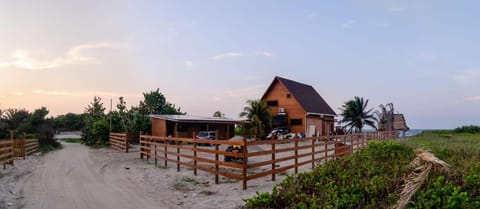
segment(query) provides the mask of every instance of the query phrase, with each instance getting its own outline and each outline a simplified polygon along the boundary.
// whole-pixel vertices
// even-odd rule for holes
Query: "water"
[[[412,129],[408,130],[405,134],[407,136],[413,136],[421,133],[425,130],[421,129]]]

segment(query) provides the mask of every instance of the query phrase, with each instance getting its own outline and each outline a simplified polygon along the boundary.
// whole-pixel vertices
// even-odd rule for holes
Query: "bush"
[[[396,191],[403,182],[403,178],[410,172],[410,163],[413,159],[415,155],[412,149],[406,147],[394,142],[373,142],[364,149],[349,156],[332,161],[320,166],[316,167],[313,172],[308,172],[287,176],[278,186],[273,189],[272,193],[258,193],[255,197],[245,200],[246,204],[248,208],[385,208],[394,203],[397,199]]]
[[[480,126],[472,125],[468,125],[470,126],[464,126],[458,127],[453,130],[454,133],[469,133],[473,134],[480,133]]]

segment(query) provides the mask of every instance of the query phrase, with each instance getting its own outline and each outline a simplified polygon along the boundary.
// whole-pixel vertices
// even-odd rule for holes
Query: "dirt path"
[[[20,191],[22,191],[24,198],[23,202],[24,208],[41,209],[65,209],[69,208],[82,209],[108,208],[117,209],[132,209],[136,208],[140,209],[151,208],[177,208],[176,206],[161,200],[164,198],[155,198],[143,188],[129,180],[128,172],[125,168],[111,171],[107,167],[113,162],[107,162],[83,145],[77,144],[65,143],[63,149],[48,154],[40,161],[38,166],[20,182]]]

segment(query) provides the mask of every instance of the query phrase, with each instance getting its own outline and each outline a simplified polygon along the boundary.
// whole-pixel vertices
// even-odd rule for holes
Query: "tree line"
[[[137,106],[128,107],[123,97],[119,97],[114,110],[107,112],[104,103],[100,97],[95,96],[88,106],[85,108],[83,113],[69,113],[52,117],[47,117],[49,110],[45,107],[38,108],[31,112],[25,109],[20,109],[12,108],[0,110],[0,139],[5,139],[10,137],[10,131],[14,130],[15,138],[23,138],[23,133],[28,138],[38,138],[41,144],[57,144],[53,138],[55,132],[62,131],[82,131],[82,142],[88,145],[105,145],[108,141],[110,131],[117,132],[130,132],[137,133],[141,132],[150,133],[151,129],[149,114],[185,114],[173,104],[167,102],[165,96],[157,90],[143,93],[143,98]]]

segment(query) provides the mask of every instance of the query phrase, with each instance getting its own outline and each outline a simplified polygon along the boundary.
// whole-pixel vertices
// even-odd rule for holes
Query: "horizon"
[[[313,86],[338,115],[342,104],[356,96],[369,99],[368,108],[377,108],[379,104],[393,103],[396,111],[405,115],[407,125],[412,129],[453,129],[461,125],[480,125],[480,62],[475,55],[480,46],[477,40],[480,34],[477,11],[480,2],[472,1],[453,2],[373,0],[340,2],[317,2],[305,1],[292,3],[271,1],[255,2],[188,1],[184,2],[149,1],[135,2],[125,1],[101,2],[89,1],[72,2],[52,1],[33,2],[5,1],[0,9],[0,73],[0,109],[24,108],[30,111],[45,106],[50,110],[50,116],[82,112],[95,96],[101,97],[108,113],[112,98],[114,108],[119,96],[124,97],[128,107],[136,106],[143,97],[142,93],[159,89],[169,102],[191,115],[211,116],[217,109],[230,118],[237,118],[248,99],[260,98],[276,75]]]

